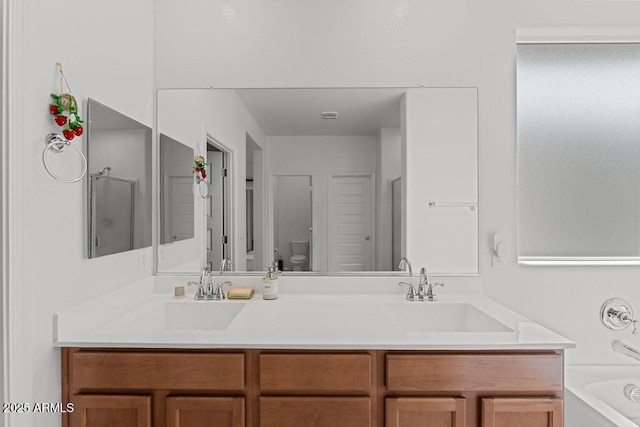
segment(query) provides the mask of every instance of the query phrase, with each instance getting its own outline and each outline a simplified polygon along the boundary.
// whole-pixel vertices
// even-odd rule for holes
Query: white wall
[[[480,273],[486,294],[576,341],[579,349],[568,353],[569,362],[625,361],[608,348],[615,336],[640,347],[640,337],[608,331],[598,322],[599,305],[610,296],[626,297],[640,310],[640,288],[638,267],[525,267],[515,265],[516,217],[516,178],[515,48],[517,27],[577,27],[640,26],[640,6],[637,2],[529,0],[490,0],[482,2],[467,0],[444,2],[418,0],[376,1],[367,0],[308,2],[246,0],[234,3],[214,1],[188,6],[168,0],[157,0],[156,5],[156,82],[159,87],[214,86],[240,87],[441,86],[466,86],[479,88],[480,226]],[[491,269],[489,244],[495,232],[507,232],[511,249],[505,269]]]
[[[5,369],[5,350],[6,346],[5,341],[6,336],[5,331],[5,316],[7,312],[5,304],[5,288],[4,271],[2,263],[0,263],[0,360],[0,392],[0,401],[4,402],[8,401],[4,398],[6,383],[4,375]],[[4,0],[0,2],[0,101],[0,137],[0,141],[4,141],[4,105],[5,101],[4,90],[5,65],[4,54],[5,27],[4,20]],[[4,187],[2,166],[0,166],[0,200],[3,200],[3,191]],[[5,414],[0,417],[0,427],[5,427]],[[0,209],[0,223],[4,223],[4,209]],[[0,227],[0,241],[4,242],[3,227]],[[2,165],[4,156],[3,151],[5,150],[0,150],[0,165]],[[0,258],[2,260],[4,244],[0,245]]]
[[[152,274],[151,262],[139,269],[139,250],[93,259],[86,259],[86,181],[74,184],[56,182],[45,170],[40,160],[46,133],[59,130],[48,113],[49,93],[58,91],[59,76],[56,67],[57,60],[63,64],[67,79],[77,99],[83,101],[92,97],[144,124],[152,126],[153,86],[153,0],[96,2],[69,0],[64,5],[43,0],[32,1],[8,0],[10,14],[9,67],[8,120],[9,186],[9,296],[8,304],[11,334],[9,338],[9,395],[3,399],[18,402],[60,402],[60,350],[53,348],[53,314],[87,299]],[[12,414],[11,427],[60,425],[60,414]],[[84,148],[85,136],[72,142]]]
[[[313,212],[315,216],[313,220],[313,243],[312,254],[314,271],[328,271],[328,229],[329,225],[328,208],[330,178],[331,174],[376,174],[376,135],[365,135],[362,136],[266,136],[266,148],[264,152],[264,166],[266,175],[281,174],[303,174],[312,176],[313,193]]]

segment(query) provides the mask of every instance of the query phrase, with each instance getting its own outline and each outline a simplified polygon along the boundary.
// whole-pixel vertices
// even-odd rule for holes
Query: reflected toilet
[[[309,241],[291,241],[290,244],[292,256],[289,259],[293,271],[304,271],[307,261],[307,257],[309,248]]]

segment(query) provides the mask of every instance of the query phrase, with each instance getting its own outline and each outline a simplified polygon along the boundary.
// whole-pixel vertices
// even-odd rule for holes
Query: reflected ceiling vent
[[[324,120],[332,120],[337,119],[338,116],[338,112],[322,112],[321,114],[321,118]]]

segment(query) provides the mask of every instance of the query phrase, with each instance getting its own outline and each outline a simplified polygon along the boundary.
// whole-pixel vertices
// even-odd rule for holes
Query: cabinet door
[[[561,398],[482,398],[482,427],[563,427],[563,406]]]
[[[259,402],[260,420],[260,427],[371,427],[371,407],[369,398],[351,397],[261,397]]]
[[[466,402],[464,398],[444,397],[427,397],[423,398],[386,398],[386,427],[466,427]]]
[[[74,406],[74,412],[70,414],[70,427],[151,427],[151,396],[113,395],[75,395],[72,399]]]
[[[167,403],[167,427],[244,427],[245,423],[245,405],[244,398],[238,397],[200,397],[192,396],[190,397],[168,397],[166,401]]]

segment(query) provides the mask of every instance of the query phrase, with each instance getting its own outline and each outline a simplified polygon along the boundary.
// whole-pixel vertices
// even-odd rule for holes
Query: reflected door
[[[194,179],[190,176],[167,176],[165,180],[167,188],[165,190],[165,204],[162,213],[169,218],[163,218],[163,237],[162,242],[167,243],[194,237],[194,212],[193,193],[192,188]]]
[[[329,214],[329,271],[369,271],[374,270],[374,245],[373,227],[375,223],[372,205],[372,176],[332,176],[331,181]]]

